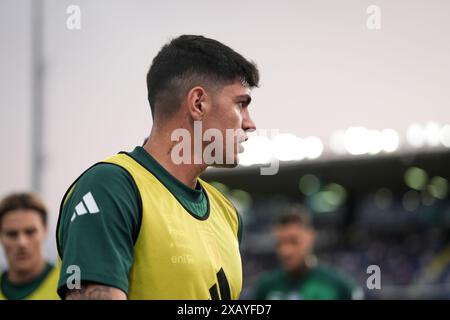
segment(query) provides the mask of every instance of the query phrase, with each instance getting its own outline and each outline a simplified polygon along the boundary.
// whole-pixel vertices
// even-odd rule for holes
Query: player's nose
[[[25,234],[19,234],[17,238],[17,244],[19,248],[23,248],[27,246],[28,240]]]
[[[242,129],[247,132],[248,131],[252,131],[256,130],[256,125],[252,118],[251,117],[249,112],[246,108],[243,114]]]

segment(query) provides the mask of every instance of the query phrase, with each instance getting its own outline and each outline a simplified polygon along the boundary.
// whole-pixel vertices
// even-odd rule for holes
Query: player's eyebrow
[[[236,98],[236,100],[244,101],[246,105],[249,105],[250,104],[252,99],[250,95],[248,94],[244,94],[242,95],[238,95]]]

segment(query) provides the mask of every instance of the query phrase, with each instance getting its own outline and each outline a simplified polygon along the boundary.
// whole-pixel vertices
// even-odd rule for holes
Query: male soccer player
[[[311,300],[362,299],[362,291],[349,277],[332,268],[319,265],[311,258],[312,248],[315,236],[309,215],[302,206],[293,205],[284,209],[274,228],[274,232],[277,245],[277,253],[282,265],[280,269],[267,273],[260,278],[255,287],[254,298],[260,300],[298,300],[302,299]]]
[[[70,187],[63,198],[57,230],[57,239],[62,268],[58,292],[65,299],[238,299],[242,284],[242,271],[238,240],[241,231],[240,218],[233,205],[218,191],[198,177],[210,165],[236,167],[241,142],[246,139],[245,131],[256,129],[248,111],[251,89],[258,86],[259,74],[255,65],[227,46],[215,40],[193,35],[183,35],[164,45],[153,61],[147,76],[148,98],[153,118],[153,124],[150,135],[143,147],[136,147],[132,152],[121,152],[89,168]],[[200,157],[212,141],[203,138],[198,145],[198,134],[195,130],[200,122],[201,135],[210,129],[226,138],[226,130],[241,132],[233,138],[231,151],[226,148],[229,141],[223,141],[222,148],[211,153],[222,158],[212,163]],[[65,271],[72,265],[80,267],[81,289],[70,289],[67,285],[72,274]],[[193,138],[190,147],[179,152],[172,152],[179,146],[173,137],[186,132]],[[179,156],[188,161],[179,161]]]
[[[0,275],[0,300],[10,299],[15,300],[59,300],[56,290],[59,275],[58,270],[45,260],[42,250],[44,241],[47,234],[47,211],[41,199],[32,193],[17,193],[5,197],[0,203],[0,242],[4,249],[9,269]]]

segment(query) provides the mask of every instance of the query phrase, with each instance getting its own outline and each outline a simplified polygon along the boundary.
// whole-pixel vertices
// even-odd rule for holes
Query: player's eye
[[[16,231],[6,231],[5,233],[8,238],[16,238],[18,236],[18,232]]]
[[[27,229],[25,232],[27,236],[31,236],[35,234],[36,233],[36,229],[32,228],[34,229]]]
[[[244,108],[248,105],[246,101],[239,101],[238,104],[240,108]]]

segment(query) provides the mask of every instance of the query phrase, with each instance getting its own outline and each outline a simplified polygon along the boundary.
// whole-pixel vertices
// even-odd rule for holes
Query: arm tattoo
[[[113,298],[112,292],[112,288],[110,287],[98,285],[88,285],[77,290],[71,290],[66,293],[66,300],[112,300]]]

